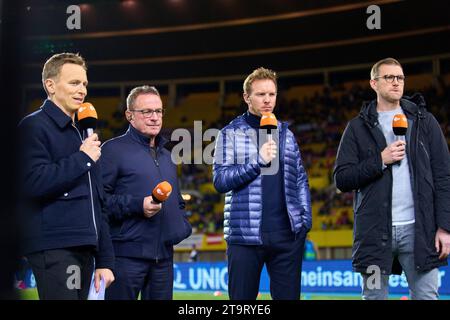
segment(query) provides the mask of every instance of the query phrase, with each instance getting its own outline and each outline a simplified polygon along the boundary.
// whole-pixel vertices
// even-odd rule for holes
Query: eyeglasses
[[[132,112],[136,112],[141,113],[144,118],[149,118],[153,116],[153,114],[156,114],[158,118],[161,118],[164,114],[164,109],[159,109],[151,110],[153,109],[136,110],[138,109],[132,110],[131,109],[128,111]]]
[[[403,83],[405,79],[405,76],[403,75],[383,75],[385,76],[381,76],[374,78],[377,79],[382,78],[386,80],[386,82],[391,83],[393,83],[396,78],[398,83]]]

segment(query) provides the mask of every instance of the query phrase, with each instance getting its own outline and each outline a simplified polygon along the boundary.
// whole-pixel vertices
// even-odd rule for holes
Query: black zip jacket
[[[401,267],[397,260],[392,265],[392,218],[391,214],[392,194],[392,164],[383,170],[381,153],[387,145],[379,123],[376,108],[376,101],[364,104],[359,115],[350,121],[343,134],[338,151],[334,172],[336,187],[343,192],[354,191],[354,224],[353,267],[355,271],[364,273],[371,264],[379,266],[383,274],[401,274]],[[438,226],[450,232],[450,158],[447,142],[436,119],[426,109],[423,97],[417,94],[412,97],[405,97],[399,102],[408,120],[408,130],[406,136],[406,150],[409,164],[415,211],[415,241],[414,245],[415,263],[417,271],[425,271],[447,264],[447,260],[439,260],[435,247],[435,236]]]

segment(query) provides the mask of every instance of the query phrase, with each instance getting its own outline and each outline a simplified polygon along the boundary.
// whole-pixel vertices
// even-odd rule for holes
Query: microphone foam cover
[[[260,122],[260,127],[263,129],[276,129],[277,127],[277,120],[274,114],[272,113],[266,112],[268,113],[262,113],[261,119]]]
[[[406,133],[408,126],[408,124],[406,116],[403,114],[396,114],[393,119],[392,125],[394,134],[398,136],[404,136]]]
[[[154,202],[160,203],[165,201],[170,195],[172,191],[172,187],[169,182],[165,181],[164,181],[160,183],[153,189],[152,195]]]
[[[86,130],[86,129],[90,128],[95,129],[97,126],[97,120],[98,118],[97,113],[95,109],[91,103],[85,102],[86,103],[82,103],[78,111],[77,115],[79,123],[82,129]]]

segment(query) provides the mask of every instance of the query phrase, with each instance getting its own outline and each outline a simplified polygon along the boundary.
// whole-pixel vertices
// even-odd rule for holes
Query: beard
[[[402,92],[395,93],[391,92],[384,92],[380,93],[381,97],[386,101],[390,103],[395,103],[399,102],[403,94],[402,93]]]

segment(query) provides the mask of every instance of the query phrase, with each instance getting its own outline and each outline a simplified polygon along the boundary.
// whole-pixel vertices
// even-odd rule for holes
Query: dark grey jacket
[[[392,262],[392,219],[391,215],[392,193],[392,166],[388,165],[386,169],[382,169],[381,153],[387,145],[379,124],[375,101],[364,104],[359,115],[350,121],[343,134],[338,151],[334,173],[336,187],[343,192],[354,191],[354,224],[353,267],[355,271],[364,273],[369,265],[378,265],[383,274],[400,273],[401,267],[396,259]],[[415,266],[418,271],[426,271],[439,266],[447,264],[447,260],[439,260],[435,247],[435,236],[438,226],[450,232],[450,158],[447,142],[436,119],[426,109],[422,95],[416,95],[412,98],[404,97],[401,101],[401,106],[408,120],[408,129],[406,137],[407,146],[406,150],[409,164],[415,210]]]

